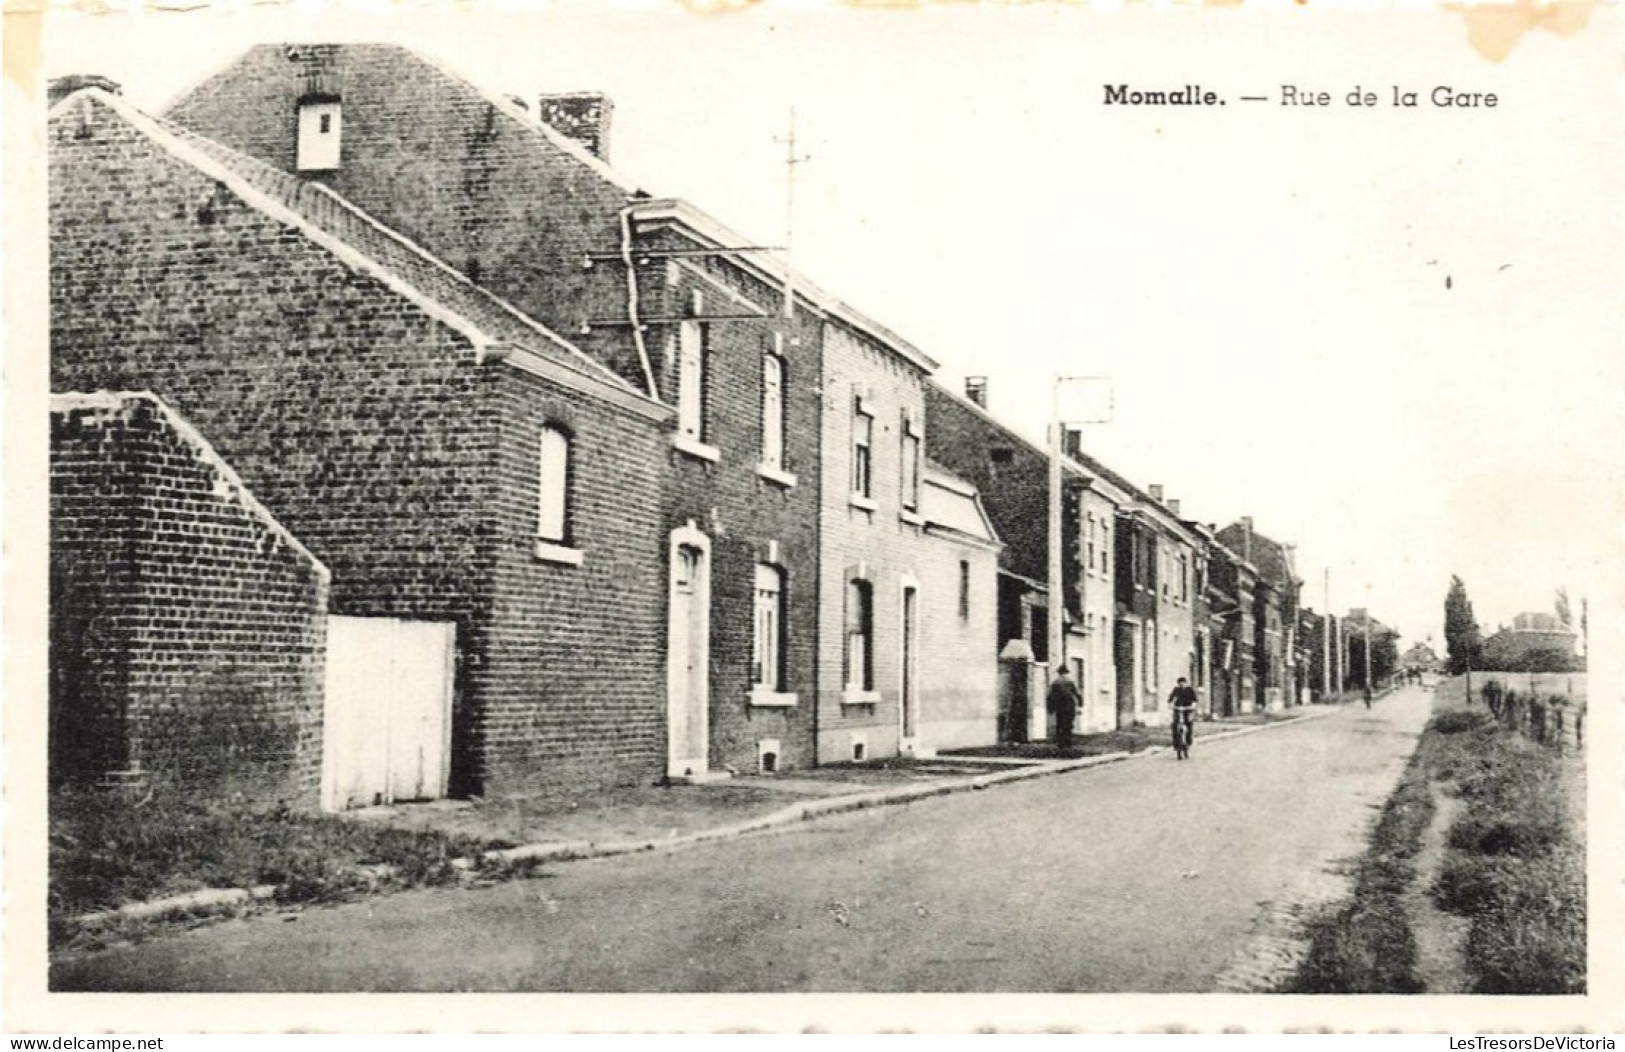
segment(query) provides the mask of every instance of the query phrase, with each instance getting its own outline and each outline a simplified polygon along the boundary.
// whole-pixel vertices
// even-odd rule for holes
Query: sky
[[[1223,525],[1241,516],[1295,549],[1310,606],[1365,607],[1412,639],[1442,640],[1442,602],[1451,574],[1460,574],[1487,631],[1523,610],[1550,610],[1557,587],[1590,599],[1594,616],[1620,609],[1625,300],[1625,123],[1620,81],[1622,15],[1603,8],[1570,37],[1534,30],[1497,63],[1472,49],[1460,14],[1440,8],[1353,12],[1144,8],[1091,12],[1072,5],[950,5],[862,10],[777,2],[709,15],[651,2],[615,5],[558,4],[537,12],[388,15],[240,8],[233,12],[55,17],[48,23],[46,73],[98,72],[115,78],[135,104],[155,109],[257,41],[389,40],[420,49],[490,90],[523,95],[594,88],[613,97],[612,161],[654,195],[683,197],[761,245],[792,244],[797,269],[936,358],[945,385],[986,375],[994,413],[1041,443],[1055,374],[1110,377],[1113,419],[1084,427],[1086,449],[1141,485],[1161,484],[1188,517]],[[1193,83],[1226,99],[1212,107],[1105,106],[1106,84],[1162,91]],[[1496,108],[1433,107],[1428,98],[1435,87],[1498,95]],[[799,153],[789,234],[784,136],[794,110]],[[1283,106],[1283,87],[1331,94],[1330,106]],[[1394,87],[1419,93],[1417,108],[1389,106]],[[1375,108],[1344,104],[1355,87],[1379,95]]]

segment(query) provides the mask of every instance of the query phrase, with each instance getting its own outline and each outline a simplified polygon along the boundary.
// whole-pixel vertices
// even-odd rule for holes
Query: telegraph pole
[[[1047,617],[1049,661],[1052,676],[1064,667],[1064,628],[1062,528],[1062,483],[1063,427],[1060,410],[1060,392],[1064,377],[1056,376],[1053,381],[1049,434],[1049,447],[1047,575],[1048,590]]]
[[[776,140],[786,146],[785,164],[786,168],[785,233],[785,246],[784,255],[785,265],[783,315],[787,319],[792,319],[794,298],[793,287],[794,278],[793,261],[794,200],[796,167],[810,160],[810,155],[798,155],[796,151],[797,144],[795,108],[790,108],[787,136]]]
[[[1332,667],[1331,608],[1329,594],[1329,567],[1323,569],[1323,615],[1322,650],[1322,692],[1324,700],[1330,700]]]

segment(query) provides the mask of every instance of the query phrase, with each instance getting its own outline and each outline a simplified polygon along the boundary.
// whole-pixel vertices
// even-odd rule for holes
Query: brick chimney
[[[1243,531],[1244,547],[1243,556],[1246,561],[1252,562],[1253,533],[1254,523],[1251,516],[1241,517],[1240,521]]]
[[[1167,501],[1167,505],[1171,513],[1176,517],[1180,517],[1180,501],[1177,499],[1171,499]]]
[[[606,95],[596,92],[542,94],[538,100],[537,114],[544,124],[582,146],[599,159],[609,161],[609,137],[613,112],[613,102]]]
[[[118,82],[99,74],[71,74],[51,79],[48,84],[48,107],[53,106],[62,99],[80,90],[88,88],[97,88],[114,95],[122,95],[122,88]]]
[[[1160,504],[1163,500],[1164,491],[1162,484],[1152,484],[1147,487],[1152,499]]]
[[[987,376],[973,376],[965,378],[965,397],[983,409],[987,409]]]
[[[1081,429],[1073,428],[1066,428],[1063,433],[1063,452],[1066,457],[1082,460],[1082,439],[1083,433]]]

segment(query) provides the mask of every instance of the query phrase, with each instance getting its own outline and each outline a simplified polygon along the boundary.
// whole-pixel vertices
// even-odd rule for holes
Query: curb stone
[[[1005,770],[921,786],[908,786],[800,802],[759,817],[673,837],[598,842],[584,840],[536,843],[486,852],[481,858],[490,862],[563,862],[685,848],[790,826],[816,818],[965,792],[984,790],[992,786],[1076,771],[1166,753],[1170,747],[1157,745],[1135,752],[1122,751],[1071,760],[1041,761]],[[151,919],[201,910],[212,911],[240,904],[275,899],[279,886],[262,885],[251,888],[205,889],[181,895],[123,905],[115,909],[67,918],[69,927],[92,928],[120,919]],[[1231,728],[1200,740],[1214,742],[1315,719],[1339,710],[1342,706],[1326,706],[1274,722]],[[394,875],[397,869],[389,864],[357,868],[374,883]],[[478,870],[478,860],[458,857],[450,863],[464,874]]]

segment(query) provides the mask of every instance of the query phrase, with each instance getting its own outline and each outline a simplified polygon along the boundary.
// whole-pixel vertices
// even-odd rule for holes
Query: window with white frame
[[[783,337],[775,336],[775,352],[767,354],[763,359],[762,374],[762,464],[776,470],[783,468],[785,427],[784,402],[784,361],[778,352]]]
[[[784,682],[783,610],[784,576],[781,568],[768,564],[758,564],[755,569],[753,681],[755,687],[776,693],[782,690]]]
[[[869,499],[872,495],[872,460],[873,418],[860,397],[854,401],[852,453],[852,494]]]
[[[1103,576],[1110,576],[1112,560],[1112,544],[1109,520],[1103,517],[1100,523],[1101,545],[1099,566]]]
[[[854,579],[848,582],[846,606],[845,686],[848,691],[871,691],[873,687],[873,614],[872,588],[869,582],[861,579]]]
[[[568,520],[568,495],[571,442],[569,435],[559,428],[550,425],[543,428],[540,441],[538,540],[561,545],[567,542]]]
[[[902,419],[901,440],[901,492],[900,501],[902,508],[912,511],[917,510],[919,505],[921,437],[919,424],[912,414],[905,411]]]
[[[1086,514],[1086,566],[1092,573],[1097,565],[1097,522],[1093,511]]]
[[[706,328],[703,323],[692,317],[680,322],[678,338],[678,424],[679,434],[698,443],[705,441],[704,400],[706,384],[706,365],[705,356]],[[703,308],[703,299],[699,293],[695,293],[691,313],[698,315]]]

